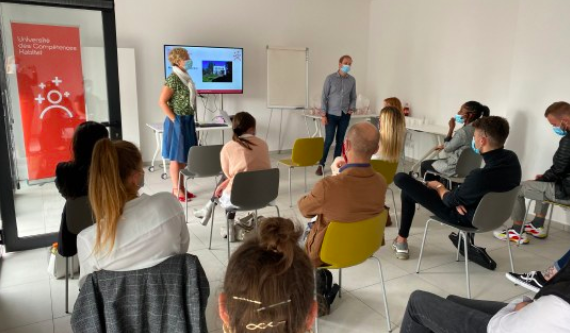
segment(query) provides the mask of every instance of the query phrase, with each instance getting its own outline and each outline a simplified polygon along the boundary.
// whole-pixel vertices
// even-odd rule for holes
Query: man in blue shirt
[[[321,121],[325,128],[326,135],[324,147],[323,155],[316,172],[317,175],[322,175],[324,171],[324,167],[330,147],[336,134],[336,145],[334,155],[335,158],[341,155],[342,145],[350,120],[350,115],[356,110],[356,82],[353,76],[348,74],[351,68],[352,63],[352,59],[349,55],[345,55],[340,58],[338,71],[328,76],[325,81],[322,96],[322,109],[324,113],[322,116]]]

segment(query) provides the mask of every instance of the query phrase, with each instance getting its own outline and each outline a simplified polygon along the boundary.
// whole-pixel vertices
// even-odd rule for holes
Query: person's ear
[[[306,325],[307,331],[311,331],[311,329],[317,317],[318,313],[318,305],[316,301],[314,300],[313,300],[308,316],[306,321]]]
[[[220,293],[218,300],[218,305],[219,315],[222,321],[225,326],[229,327],[229,316],[227,312],[226,301],[226,294],[224,293]]]

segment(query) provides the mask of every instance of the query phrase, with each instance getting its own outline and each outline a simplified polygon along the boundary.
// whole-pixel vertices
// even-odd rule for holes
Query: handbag
[[[468,252],[469,260],[487,269],[491,270],[495,270],[497,264],[489,255],[486,251],[486,248],[476,246],[473,242],[473,237],[468,237]],[[453,231],[448,237],[456,248],[458,247],[459,235]],[[459,249],[459,253],[464,257],[464,248],[463,243]]]

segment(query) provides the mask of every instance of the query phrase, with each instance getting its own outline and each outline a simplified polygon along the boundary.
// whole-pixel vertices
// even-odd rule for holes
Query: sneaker
[[[531,272],[519,274],[520,273],[511,273],[513,272],[506,273],[506,278],[512,282],[525,288],[533,292],[538,293],[540,290],[547,282],[542,275],[541,271],[531,271]]]
[[[508,231],[510,241],[521,244],[528,244],[530,240],[529,240],[527,235],[523,231],[522,235],[512,229],[508,229],[508,230],[504,229],[506,230],[498,231],[494,231],[493,234],[496,238],[501,240],[505,240],[508,239],[506,235]]]
[[[531,223],[529,223],[525,225],[525,233],[527,233],[531,235],[536,238],[543,239],[547,237],[548,235],[543,227],[536,227]]]
[[[322,176],[323,174],[323,172],[324,166],[321,165],[317,166],[317,168],[315,174],[318,176]]]
[[[397,259],[404,260],[410,259],[409,258],[409,253],[408,244],[406,243],[397,243],[395,238],[392,244],[392,248],[395,253]]]
[[[230,239],[230,242],[236,242],[236,229],[233,223],[233,221],[230,221],[230,231],[229,235]],[[227,228],[224,226],[220,228],[220,233],[223,238],[227,238],[228,236]]]

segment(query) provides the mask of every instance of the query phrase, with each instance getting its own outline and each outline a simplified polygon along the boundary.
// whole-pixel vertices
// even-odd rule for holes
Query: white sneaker
[[[205,226],[207,225],[212,215],[215,204],[213,201],[209,201],[202,209],[198,210],[194,210],[194,216],[199,218],[201,219],[200,223]]]
[[[236,242],[236,230],[233,220],[231,220],[230,223],[230,233],[229,231],[230,242]],[[220,228],[220,233],[223,238],[227,238],[228,236],[227,228],[224,226]]]

